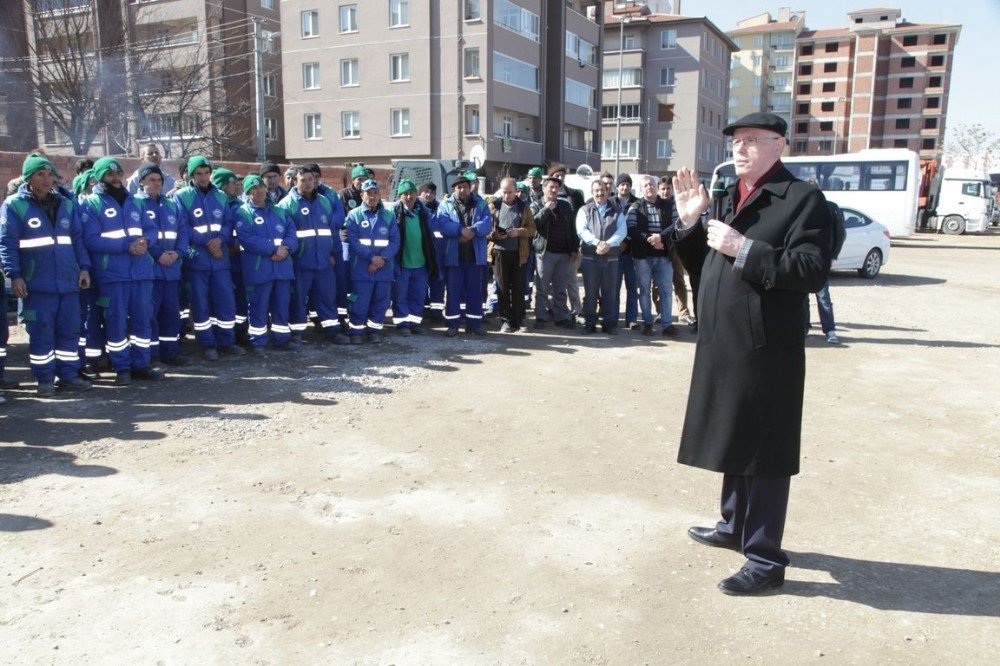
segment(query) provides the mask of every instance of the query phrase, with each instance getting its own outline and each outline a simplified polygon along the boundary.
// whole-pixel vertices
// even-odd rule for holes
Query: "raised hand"
[[[708,208],[710,204],[710,197],[704,185],[699,183],[696,172],[684,167],[672,178],[674,193],[675,203],[679,217],[685,226],[693,224]]]

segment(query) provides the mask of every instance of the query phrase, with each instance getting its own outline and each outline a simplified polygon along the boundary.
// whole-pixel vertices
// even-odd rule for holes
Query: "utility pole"
[[[252,18],[253,28],[254,52],[255,89],[256,105],[257,153],[257,161],[263,163],[266,158],[266,146],[264,106],[264,89],[263,56],[264,40],[262,26],[262,19],[258,17]]]

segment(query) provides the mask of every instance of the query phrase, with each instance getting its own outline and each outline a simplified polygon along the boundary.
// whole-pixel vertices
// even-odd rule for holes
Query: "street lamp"
[[[631,22],[635,16],[643,17],[651,14],[649,7],[644,5],[639,10],[628,13],[620,17],[619,67],[618,68],[618,92],[616,122],[615,159],[615,176],[619,175],[620,171],[620,154],[621,128],[622,118],[621,113],[623,78],[624,38],[624,33],[625,25]]]

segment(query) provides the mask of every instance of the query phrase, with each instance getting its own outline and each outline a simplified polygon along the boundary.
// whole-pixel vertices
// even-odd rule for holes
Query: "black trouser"
[[[765,574],[787,566],[789,561],[781,546],[787,506],[790,477],[771,478],[725,474],[723,480],[721,503],[722,520],[715,526],[719,533],[734,536],[741,545],[742,551],[748,562],[746,566],[756,572]]]
[[[493,266],[497,284],[497,294],[499,311],[501,320],[515,327],[520,327],[523,323],[525,316],[525,300],[524,295],[526,274],[525,265],[520,262],[520,250],[505,250],[495,248],[493,252]]]

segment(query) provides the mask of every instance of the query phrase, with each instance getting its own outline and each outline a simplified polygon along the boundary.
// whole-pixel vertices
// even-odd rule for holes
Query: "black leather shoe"
[[[719,583],[718,587],[724,594],[737,596],[758,594],[783,585],[784,579],[784,568],[777,569],[768,574],[757,573],[748,568],[744,567],[737,573]]]
[[[741,547],[738,541],[732,536],[721,534],[714,528],[694,526],[689,528],[688,534],[693,540],[706,545],[734,550],[741,551]]]

